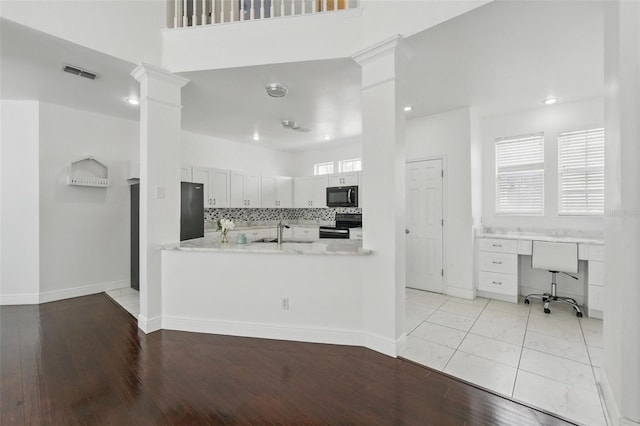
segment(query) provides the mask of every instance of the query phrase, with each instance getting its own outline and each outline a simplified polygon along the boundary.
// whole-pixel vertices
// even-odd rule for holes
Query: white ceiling
[[[552,95],[569,102],[603,95],[603,3],[590,1],[496,1],[409,38],[408,42],[416,54],[403,81],[407,89],[407,101],[415,107],[408,117],[426,115],[471,105],[483,116],[540,107],[543,99]],[[181,73],[192,81],[183,89],[183,129],[238,142],[255,143],[276,149],[295,151],[321,146],[327,134],[334,140],[357,139],[361,131],[360,98],[360,69],[350,58],[327,61],[304,62],[199,72]],[[2,20],[0,24],[1,97],[16,99],[37,99],[136,120],[139,112],[123,102],[124,98],[137,93],[137,83],[128,75],[135,65]],[[93,82],[59,71],[65,62],[97,72],[101,76]],[[263,89],[270,82],[282,82],[289,88],[286,98],[269,98]],[[312,131],[303,134],[282,128],[280,122],[284,119],[294,120]],[[257,132],[262,140],[254,142],[252,138]]]

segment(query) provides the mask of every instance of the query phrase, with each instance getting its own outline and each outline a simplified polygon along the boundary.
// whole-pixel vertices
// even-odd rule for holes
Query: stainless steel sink
[[[277,238],[267,237],[265,238],[260,239],[253,241],[251,242],[253,243],[277,243]],[[287,239],[282,241],[282,243],[312,243],[315,241],[311,240],[293,240]]]

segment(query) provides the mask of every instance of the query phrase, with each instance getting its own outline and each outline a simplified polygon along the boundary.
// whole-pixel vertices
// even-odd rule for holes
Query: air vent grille
[[[78,67],[70,65],[64,65],[63,70],[64,71],[75,75],[93,80],[98,76],[94,73],[90,71],[82,69]]]

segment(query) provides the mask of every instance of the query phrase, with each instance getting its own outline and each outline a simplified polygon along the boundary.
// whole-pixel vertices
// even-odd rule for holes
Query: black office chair
[[[582,317],[583,315],[579,306],[573,298],[557,296],[557,274],[562,273],[576,280],[579,278],[569,273],[578,273],[578,243],[573,243],[538,241],[532,241],[532,268],[537,269],[546,269],[552,274],[551,285],[551,293],[530,294],[525,297],[524,303],[529,304],[531,298],[541,299],[544,307],[544,312],[547,314],[551,313],[550,306],[550,302],[559,302],[567,304],[571,306],[575,309],[577,317]]]

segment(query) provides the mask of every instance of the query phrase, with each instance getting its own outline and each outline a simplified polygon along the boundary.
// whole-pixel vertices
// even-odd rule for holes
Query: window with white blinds
[[[544,133],[496,139],[496,214],[503,214],[544,215]]]
[[[559,135],[558,142],[559,168],[559,213],[569,215],[604,214],[604,163],[605,159],[604,132],[603,128],[584,130],[564,133]]]

